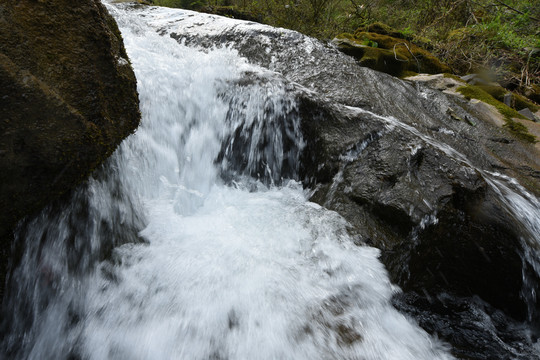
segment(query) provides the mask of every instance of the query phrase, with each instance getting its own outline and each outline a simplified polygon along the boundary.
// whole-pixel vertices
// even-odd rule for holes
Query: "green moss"
[[[390,74],[394,76],[401,76],[405,70],[408,59],[400,54],[394,54],[394,52],[389,50],[365,45],[363,40],[347,38],[338,44],[341,51],[357,59],[361,66],[368,67],[372,69]]]
[[[497,100],[503,102],[505,94],[512,94],[512,102],[511,107],[516,110],[520,110],[526,108],[527,108],[533,112],[537,112],[540,108],[539,106],[533,103],[526,98],[518,94],[512,93],[508,91],[504,88],[500,86],[494,86],[482,85],[478,87],[485,91],[492,96]]]
[[[355,41],[355,38],[353,34],[347,33],[341,33],[335,37],[337,38],[335,39],[345,39]]]
[[[516,94],[514,94],[514,108],[518,110],[525,109],[523,108],[528,108],[532,112],[534,113],[540,110],[540,106],[537,105],[533,103],[526,98],[520,95]]]
[[[173,8],[194,9],[198,9],[204,6],[204,4],[202,0],[152,0],[150,1],[154,4],[153,5]]]
[[[537,103],[540,103],[540,86],[535,84],[532,84],[530,87],[526,88],[525,93],[526,97]]]
[[[480,100],[497,108],[497,109],[503,116],[506,122],[505,126],[512,134],[518,138],[531,143],[535,143],[537,141],[535,136],[529,133],[525,126],[513,120],[513,118],[518,118],[525,119],[525,117],[518,113],[516,110],[509,107],[496,99],[491,95],[480,87],[478,86],[467,85],[459,87],[455,90],[465,96],[469,100],[474,98]]]
[[[535,136],[529,133],[527,127],[520,123],[515,121],[507,121],[507,122],[504,126],[512,133],[517,137],[527,142],[532,143],[536,143],[537,141]]]
[[[396,38],[400,38],[402,39],[406,38],[405,34],[383,23],[379,22],[377,22],[361,27],[355,31],[357,32],[368,32],[375,33],[383,35],[387,35]]]
[[[495,106],[498,110],[506,119],[519,118],[524,118],[523,116],[513,109],[507,106],[503,103],[499,101],[479,86],[467,85],[457,88],[456,90],[463,95],[468,99],[477,99],[489,104]]]
[[[418,73],[413,71],[412,71],[407,70],[402,72],[400,78],[404,78],[416,76],[418,75]]]
[[[336,38],[347,40],[343,43],[339,44],[340,49],[344,52],[358,59],[361,65],[396,76],[401,77],[407,76],[410,72],[431,74],[449,72],[449,67],[443,64],[436,58],[427,51],[419,47],[405,39],[373,32],[360,31],[362,27],[353,34],[343,33]],[[377,47],[377,51],[372,49]]]
[[[365,38],[378,43],[379,48],[386,49],[408,61],[406,68],[408,70],[417,72],[436,73],[440,73],[449,72],[450,70],[447,66],[442,63],[427,51],[404,39],[392,37],[391,36],[365,32],[355,32],[355,38]]]
[[[443,73],[443,77],[446,78],[451,78],[457,81],[461,82],[465,84],[466,82],[458,76],[450,73]]]
[[[485,91],[497,100],[503,102],[504,100],[504,96],[508,93],[509,93],[506,89],[500,86],[492,85],[478,85],[478,87]]]
[[[472,29],[468,27],[462,27],[453,30],[448,33],[446,40],[451,41],[458,41],[468,36],[472,33]]]

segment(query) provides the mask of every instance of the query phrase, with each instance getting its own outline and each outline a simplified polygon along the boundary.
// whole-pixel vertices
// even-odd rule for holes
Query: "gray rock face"
[[[526,108],[522,109],[517,112],[524,116],[528,119],[537,122],[539,122],[539,119],[534,115],[530,109]]]
[[[130,65],[116,24],[99,0],[66,1],[0,0],[0,151],[0,240],[3,260],[10,238],[10,231],[18,220],[39,210],[42,206],[73,188],[87,177],[116,147],[119,143],[137,127],[140,119],[135,78]]]
[[[405,128],[390,130],[383,124],[369,126],[350,148],[345,148],[337,158],[338,169],[331,181],[320,181],[312,199],[339,212],[351,223],[362,241],[376,246],[383,250],[383,259],[395,281],[405,289],[430,292],[451,291],[463,296],[480,295],[483,299],[522,318],[527,310],[519,298],[522,263],[520,256],[513,249],[520,249],[520,235],[511,221],[505,220],[509,215],[481,172],[437,146],[423,142]],[[349,125],[354,122],[372,122],[369,116],[361,115],[349,120]]]
[[[382,259],[393,281],[405,291],[395,299],[397,307],[414,315],[425,329],[442,337],[455,347],[455,353],[473,359],[511,357],[508,349],[520,349],[523,359],[536,357],[521,344],[533,344],[525,333],[507,329],[485,330],[491,314],[500,310],[498,321],[509,324],[515,319],[537,322],[539,303],[534,295],[538,290],[538,254],[530,255],[538,239],[533,230],[525,228],[516,217],[516,209],[510,209],[494,184],[490,174],[472,164],[483,164],[489,168],[492,160],[482,152],[469,159],[442,142],[435,142],[417,129],[398,122],[388,121],[381,122],[381,118],[365,112],[338,112],[317,108],[311,102],[304,109],[303,115],[312,120],[303,122],[307,146],[304,155],[304,176],[315,189],[312,200],[338,212],[348,220],[359,243],[375,246],[382,250]],[[448,315],[453,311],[477,298],[483,299],[478,304],[473,301],[464,315]],[[501,347],[497,345],[500,338],[513,333],[514,337]],[[530,215],[538,212],[538,201],[533,200],[528,210]],[[471,314],[483,314],[484,325],[478,325],[480,320],[472,320]],[[531,170],[531,176],[538,176],[538,171]],[[487,348],[478,344],[490,344]]]

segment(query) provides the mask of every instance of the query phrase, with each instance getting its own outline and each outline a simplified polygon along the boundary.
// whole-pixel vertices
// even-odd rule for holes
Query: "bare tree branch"
[[[540,19],[533,17],[518,10],[514,8],[499,0],[495,0],[496,2],[497,3],[501,5],[522,15],[528,16],[529,18],[538,22],[540,22]]]
[[[418,72],[420,72],[420,64],[418,60],[414,54],[412,52],[407,44],[403,42],[404,43],[396,43],[393,48],[394,56],[395,56],[395,60],[399,61],[408,62],[408,60],[402,60],[397,58],[396,47],[398,45],[404,45],[407,49],[413,58],[416,60]]]

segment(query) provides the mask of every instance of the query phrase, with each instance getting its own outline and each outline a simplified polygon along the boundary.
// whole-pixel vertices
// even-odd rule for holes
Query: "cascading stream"
[[[108,6],[118,21],[138,80],[143,121],[136,134],[128,138],[110,160],[87,185],[74,193],[71,204],[60,210],[51,207],[19,229],[17,240],[26,250],[12,275],[6,308],[10,309],[8,332],[0,348],[8,357],[26,359],[413,359],[450,359],[445,347],[389,305],[394,290],[374,248],[355,245],[347,233],[343,218],[308,201],[299,183],[281,178],[295,175],[302,138],[297,127],[294,96],[271,84],[250,84],[250,90],[227,95],[247,73],[265,74],[262,69],[249,65],[231,49],[216,49],[205,52],[183,46],[168,37],[161,37],[144,16],[144,11]],[[247,176],[235,176],[225,185],[220,176],[238,156],[245,164],[239,167]],[[234,132],[250,131],[242,137],[250,153],[234,155]],[[185,15],[182,11],[162,9],[160,16],[173,19]],[[271,184],[279,179],[281,187],[263,185],[257,178]]]

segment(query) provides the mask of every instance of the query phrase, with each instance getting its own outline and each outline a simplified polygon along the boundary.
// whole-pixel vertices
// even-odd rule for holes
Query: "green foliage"
[[[484,38],[494,46],[521,52],[525,47],[538,45],[539,39],[532,34],[521,34],[517,32],[520,30],[520,25],[516,25],[523,22],[523,20],[515,22],[505,20],[500,13],[488,22],[477,23],[471,26],[473,36],[480,38]],[[522,14],[519,19],[523,19]]]
[[[364,32],[373,32],[411,41],[427,49],[451,68],[451,72],[458,74],[477,72],[483,69],[489,69],[493,77],[509,88],[519,88],[523,94],[535,84],[540,84],[540,55],[532,55],[535,48],[540,48],[539,26],[540,22],[540,7],[536,1],[526,0],[359,0],[151,0],[155,5],[199,9],[237,18],[253,20],[275,26],[288,28],[323,39],[331,39],[341,33],[353,33],[358,29]],[[372,47],[383,47],[377,40],[367,39],[364,45]]]
[[[399,30],[407,37],[412,37],[413,41],[422,43],[444,62],[450,65],[454,73],[462,74],[480,71],[484,69],[491,71],[493,77],[510,88],[519,88],[524,94],[526,87],[540,83],[540,56],[529,56],[534,48],[540,48],[540,7],[537,1],[523,0],[420,0],[416,1],[406,0],[366,0],[361,2],[366,8],[364,20],[365,24],[382,21]],[[421,38],[427,38],[430,42],[417,41]]]
[[[362,40],[362,44],[366,46],[377,48],[378,48],[378,42],[371,40],[367,38],[365,38]]]
[[[401,31],[401,32],[405,38],[410,39],[412,39],[415,32],[414,31],[411,27],[410,25],[408,26],[402,30]]]

